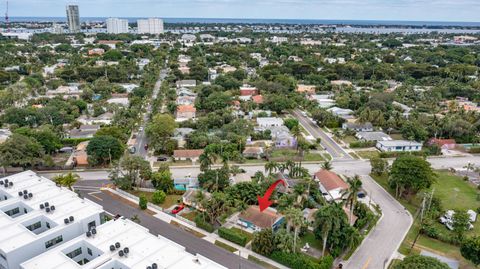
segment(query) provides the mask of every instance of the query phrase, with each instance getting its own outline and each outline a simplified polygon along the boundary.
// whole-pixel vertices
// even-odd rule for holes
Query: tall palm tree
[[[321,167],[322,169],[330,171],[332,169],[332,165],[330,161],[325,161],[322,165]]]
[[[346,203],[350,210],[349,215],[349,222],[352,223],[353,216],[353,212],[354,208],[357,203],[357,194],[360,190],[362,186],[362,182],[359,177],[360,176],[356,175],[352,178],[349,178],[347,182],[349,186],[349,188],[342,194],[346,196]]]
[[[293,251],[295,254],[296,250],[296,243],[298,235],[300,229],[304,223],[303,215],[301,210],[298,208],[292,207],[290,207],[286,209],[284,213],[287,220],[287,231],[289,231],[293,226],[294,232],[294,242]]]
[[[277,171],[278,167],[279,167],[277,162],[273,161],[269,161],[265,163],[265,172],[268,174],[273,174],[271,173]]]
[[[209,170],[211,167],[216,161],[218,156],[215,153],[206,151],[199,156],[200,166],[200,170],[203,171]]]
[[[332,231],[339,229],[341,224],[342,216],[341,214],[344,214],[343,209],[341,209],[339,204],[334,203],[327,206],[321,208],[317,211],[316,216],[316,227],[319,228],[322,235],[323,243],[322,256],[325,256],[325,251],[327,247],[327,243],[328,237]]]
[[[302,133],[300,128],[299,125],[294,126],[291,130],[291,134],[295,137],[297,143],[296,144],[297,152],[298,150],[298,143],[300,136],[301,138]]]
[[[291,170],[293,170],[296,164],[295,163],[293,160],[287,160],[285,164],[286,169],[290,171]]]
[[[54,178],[55,183],[65,187],[68,187],[70,191],[71,189],[72,191],[72,186],[80,179],[79,175],[71,172],[69,172],[69,173],[61,175],[59,175],[55,177]]]

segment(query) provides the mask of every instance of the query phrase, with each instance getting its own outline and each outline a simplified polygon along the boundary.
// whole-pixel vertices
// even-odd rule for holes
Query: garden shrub
[[[330,269],[333,265],[333,258],[330,256],[326,256],[321,259],[318,263],[314,261],[310,258],[302,254],[296,253],[287,253],[278,251],[274,251],[270,256],[270,258],[281,264],[282,264],[293,269]]]
[[[234,230],[229,229],[222,227],[218,229],[218,232],[219,236],[227,240],[242,246],[245,246],[247,242],[248,238],[244,235]]]

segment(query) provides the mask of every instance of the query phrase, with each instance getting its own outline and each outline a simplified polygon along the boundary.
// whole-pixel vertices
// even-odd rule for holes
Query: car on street
[[[171,210],[171,214],[177,214],[184,209],[184,205],[178,205],[176,206]]]
[[[159,162],[164,162],[168,160],[168,158],[164,156],[160,156],[162,157],[158,157],[157,160]]]

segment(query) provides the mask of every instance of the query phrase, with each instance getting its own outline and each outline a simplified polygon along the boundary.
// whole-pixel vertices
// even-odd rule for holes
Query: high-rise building
[[[162,34],[164,31],[163,21],[162,19],[154,18],[148,18],[150,19],[145,19],[137,20],[138,32],[138,33],[143,34]]]
[[[128,33],[128,20],[124,19],[112,18],[108,18],[106,21],[107,29],[107,33],[117,34],[124,33]]]
[[[68,24],[69,30],[72,33],[76,33],[80,31],[80,24],[79,9],[78,5],[67,5],[66,10]]]

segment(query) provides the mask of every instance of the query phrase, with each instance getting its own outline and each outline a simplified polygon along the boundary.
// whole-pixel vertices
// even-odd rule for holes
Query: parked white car
[[[446,226],[449,230],[453,230],[453,217],[455,213],[455,211],[451,210],[447,210],[445,214],[439,218],[440,222]],[[477,214],[472,210],[468,210],[467,213],[469,214],[470,218],[470,222],[474,222],[476,221]],[[473,229],[475,227],[471,224],[473,223],[469,223],[469,230]]]

